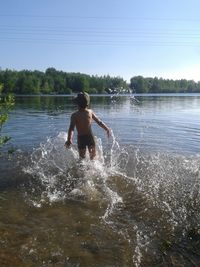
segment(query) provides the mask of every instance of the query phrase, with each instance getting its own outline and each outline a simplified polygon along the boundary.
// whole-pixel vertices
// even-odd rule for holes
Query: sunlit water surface
[[[75,137],[73,147],[67,151],[63,146],[66,139],[66,133],[71,113],[76,109],[71,103],[71,97],[17,97],[16,105],[4,130],[12,137],[12,141],[1,154],[0,193],[0,266],[12,267],[21,266],[123,266],[149,267],[158,266],[200,266],[200,155],[199,150],[200,124],[199,120],[200,108],[200,95],[191,96],[152,96],[120,97],[116,96],[92,97],[92,107],[98,116],[112,128],[112,136],[108,141],[103,130],[94,125],[98,154],[98,158],[95,162],[88,159],[79,162]],[[6,150],[14,146],[15,152],[9,156]]]

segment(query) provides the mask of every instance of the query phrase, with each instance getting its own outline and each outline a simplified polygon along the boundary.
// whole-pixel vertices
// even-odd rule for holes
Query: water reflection
[[[91,107],[99,117],[103,119],[113,130],[118,140],[122,144],[131,144],[153,150],[157,149],[190,152],[199,152],[200,148],[199,141],[200,123],[198,118],[200,111],[200,96],[134,96],[127,96],[105,95],[103,96],[91,96]],[[69,120],[72,112],[76,111],[76,106],[73,105],[72,100],[73,96],[21,96],[16,98],[16,104],[15,109],[12,113],[9,121],[5,126],[5,130],[9,135],[13,137],[12,141],[20,145],[34,146],[38,142],[45,140],[46,136],[52,136],[61,131],[66,131],[68,126]],[[97,135],[104,138],[100,130],[94,125],[94,130]],[[35,131],[39,128],[39,131]]]
[[[61,110],[65,110],[69,108],[71,108],[75,105],[71,102],[74,96],[17,96],[16,99],[16,108],[26,109],[45,110],[55,110],[59,109]],[[109,95],[104,95],[106,96],[91,96],[91,106],[95,105],[107,106],[111,105],[115,103],[121,103],[121,104],[127,101],[127,97],[121,97]]]
[[[136,96],[110,95],[96,96],[92,95],[91,98],[91,106],[99,106],[99,105],[108,107],[116,104],[121,106],[129,102],[133,105],[139,104],[143,107],[154,107],[157,109],[169,108],[167,109],[174,108],[178,107],[184,109],[189,107],[195,108],[199,108],[200,96],[140,96]],[[74,106],[72,102],[73,96],[16,96],[16,108],[27,109],[43,110],[54,109],[54,110],[59,109],[65,110]]]

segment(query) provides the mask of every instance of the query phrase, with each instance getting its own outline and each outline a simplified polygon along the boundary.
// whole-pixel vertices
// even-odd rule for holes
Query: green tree
[[[147,84],[146,79],[141,76],[138,76],[131,78],[131,82],[130,86],[132,90],[133,90],[137,93],[148,93],[148,88]]]
[[[14,103],[14,98],[12,94],[8,94],[4,96],[1,95],[3,89],[3,85],[0,84],[0,147],[1,147],[9,141],[11,137],[10,137],[6,135],[2,135],[2,130],[3,126],[6,122],[8,120],[9,116],[8,114],[11,108],[13,107]]]
[[[196,92],[196,85],[194,81],[193,80],[189,80],[191,81],[188,81],[188,85],[187,90],[189,93]]]
[[[13,71],[6,69],[3,73],[1,82],[4,84],[3,91],[3,93],[9,93],[14,92],[15,88],[15,84],[17,80],[17,72],[15,71]]]
[[[161,81],[159,81],[159,80],[156,76],[153,80],[153,83],[150,89],[150,92],[153,93],[160,93],[161,89]]]

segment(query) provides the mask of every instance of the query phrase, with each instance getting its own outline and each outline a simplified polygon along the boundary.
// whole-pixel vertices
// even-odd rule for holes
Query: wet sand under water
[[[7,192],[1,193],[1,203],[0,244],[1,248],[0,253],[0,265],[9,267],[14,266],[199,266],[200,258],[200,248],[199,237],[198,233],[188,232],[184,238],[181,233],[177,232],[172,233],[172,228],[168,225],[156,224],[155,218],[159,218],[162,214],[154,208],[148,207],[148,200],[141,196],[132,190],[124,201],[123,205],[118,204],[115,208],[111,219],[106,222],[103,218],[106,207],[106,203],[93,200],[67,200],[61,203],[44,204],[41,208],[31,207],[25,203],[21,193],[12,192]],[[151,232],[151,227],[155,232]]]
[[[87,161],[81,165],[77,161],[76,151],[71,151],[62,158],[62,151],[56,149],[63,136],[59,136],[56,140],[48,141],[29,155],[21,155],[16,159],[14,155],[12,160],[5,159],[1,162],[0,197],[0,267],[9,267],[18,266],[22,267],[55,266],[137,266],[147,267],[162,266],[182,266],[186,267],[195,266],[200,266],[200,238],[199,225],[200,221],[199,200],[199,156],[184,157],[179,155],[147,154],[131,148],[122,149],[115,144],[112,148],[112,153],[104,152],[104,163],[101,159],[95,163]]]

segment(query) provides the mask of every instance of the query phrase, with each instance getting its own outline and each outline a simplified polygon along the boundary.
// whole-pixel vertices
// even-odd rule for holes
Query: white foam
[[[86,159],[80,161],[78,157],[78,152],[76,146],[72,146],[71,148],[66,150],[64,146],[64,143],[66,139],[66,133],[60,132],[55,138],[47,138],[46,142],[39,144],[41,145],[32,152],[30,164],[23,170],[32,175],[43,187],[43,191],[41,191],[41,206],[45,198],[45,201],[53,202],[62,200],[72,196],[77,197],[84,195],[86,199],[95,200],[106,198],[106,200],[109,204],[105,214],[111,214],[112,210],[116,203],[122,202],[122,198],[110,188],[107,182],[109,176],[116,172],[118,168],[119,163],[118,163],[120,148],[113,133],[112,134],[110,148],[105,152],[100,139],[96,138],[96,144],[98,156],[96,160],[89,160],[89,155],[87,155]],[[106,161],[105,158],[109,153],[110,159]]]

